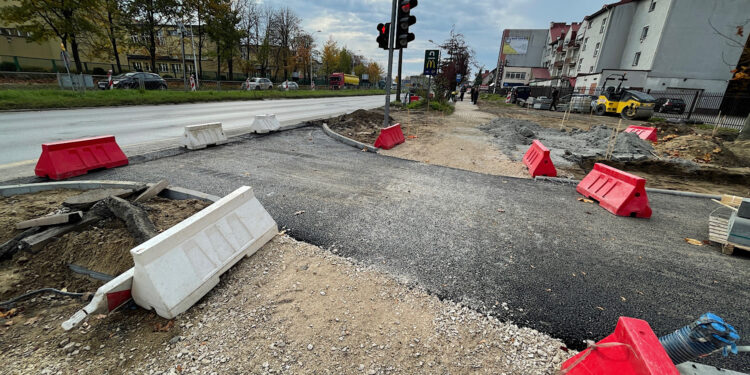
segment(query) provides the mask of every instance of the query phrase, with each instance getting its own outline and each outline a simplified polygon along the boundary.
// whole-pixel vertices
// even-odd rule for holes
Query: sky
[[[417,18],[416,24],[409,27],[415,38],[404,51],[403,62],[403,77],[421,74],[425,49],[436,48],[429,40],[440,44],[449,37],[451,27],[455,26],[456,32],[463,34],[468,44],[475,52],[476,63],[490,70],[496,66],[500,45],[500,37],[502,29],[527,28],[548,28],[550,22],[581,22],[584,16],[594,12],[614,0],[420,0],[418,6],[410,13]],[[381,64],[386,69],[388,57],[387,51],[379,49],[376,40],[378,34],[376,27],[378,23],[390,22],[391,0],[259,0],[274,7],[287,6],[294,10],[302,19],[302,26],[304,30],[313,34],[318,50],[330,38],[351,50]],[[394,73],[398,55],[394,53]],[[472,74],[477,73],[474,67]]]

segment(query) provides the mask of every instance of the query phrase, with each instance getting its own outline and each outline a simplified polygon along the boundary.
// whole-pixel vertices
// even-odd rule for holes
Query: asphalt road
[[[172,184],[222,196],[242,185],[249,185],[272,216],[296,238],[327,248],[335,247],[340,254],[380,268],[442,297],[458,301],[499,317],[549,333],[580,349],[584,339],[599,340],[613,331],[619,315],[646,319],[658,335],[667,334],[710,310],[735,325],[744,338],[750,335],[749,257],[721,255],[714,247],[688,245],[683,238],[707,239],[707,217],[715,205],[710,200],[652,193],[648,195],[655,215],[649,220],[617,217],[593,204],[579,202],[574,186],[480,174],[362,152],[333,141],[316,128],[310,127],[248,139],[241,142],[91,174],[80,178],[151,181],[167,178]],[[741,371],[750,368],[750,356],[742,354],[725,359],[718,354],[701,361]]]
[[[384,105],[384,97],[379,96],[265,100],[169,105],[134,106],[59,110],[0,112],[0,165],[39,158],[41,143],[109,134],[115,135],[120,146],[125,146],[168,139],[182,136],[183,126],[212,122],[221,122],[225,130],[249,126],[255,114],[274,113],[283,125],[338,115],[360,109],[375,108]]]

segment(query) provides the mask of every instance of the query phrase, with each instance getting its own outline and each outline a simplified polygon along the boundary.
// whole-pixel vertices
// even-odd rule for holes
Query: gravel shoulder
[[[438,298],[393,277],[336,255],[336,248],[325,250],[280,234],[254,255],[241,261],[224,275],[220,284],[192,308],[171,322],[140,309],[124,309],[105,316],[91,317],[81,328],[65,334],[58,325],[66,316],[65,302],[53,296],[37,302],[59,308],[51,322],[33,323],[23,329],[31,329],[38,325],[43,332],[38,340],[5,341],[0,359],[8,373],[67,373],[230,374],[313,373],[368,374],[463,373],[553,374],[564,360],[575,354],[560,341],[534,330],[499,321],[470,309]]]

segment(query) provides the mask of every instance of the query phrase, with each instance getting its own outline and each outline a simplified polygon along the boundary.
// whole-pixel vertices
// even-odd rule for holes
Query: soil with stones
[[[539,139],[550,149],[553,161],[558,169],[558,175],[580,179],[588,173],[595,162],[601,162],[646,178],[648,187],[684,190],[713,194],[750,195],[750,154],[748,141],[735,141],[737,131],[730,129],[715,129],[666,122],[635,124],[611,117],[573,114],[562,124],[563,112],[541,111],[494,103],[484,103],[480,102],[481,109],[501,117],[480,128],[492,135],[494,144],[514,160],[519,161],[533,139]],[[639,125],[655,127],[658,132],[658,142],[653,145],[624,132],[618,134],[612,158],[606,161],[605,156],[614,128],[624,129],[628,125]]]
[[[111,276],[116,276],[134,266],[129,252],[136,244],[124,224],[118,218],[108,218],[80,231],[66,233],[56,240],[49,243],[36,253],[18,252],[10,259],[0,263],[0,280],[5,281],[0,284],[0,300],[5,300],[30,290],[45,288],[65,289],[74,292],[93,292],[104,282],[73,273],[67,265],[73,264]],[[0,198],[0,244],[22,231],[14,229],[17,222],[46,215],[59,209],[66,198],[81,193],[74,190],[54,190],[43,192]],[[162,232],[207,206],[207,202],[192,200],[177,201],[156,197],[142,204],[157,229]]]
[[[359,109],[351,113],[328,119],[324,121],[314,121],[310,123],[318,125],[325,123],[335,132],[363,143],[372,145],[379,135],[380,130],[383,126],[384,112],[382,108],[378,109],[368,110]]]

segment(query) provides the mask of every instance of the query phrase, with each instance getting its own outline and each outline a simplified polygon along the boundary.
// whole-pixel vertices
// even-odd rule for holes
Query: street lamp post
[[[314,37],[311,39],[313,39],[309,49],[310,70],[310,82],[311,90],[315,90],[315,88],[313,76],[313,51]],[[317,29],[316,33],[322,33],[322,31]]]

